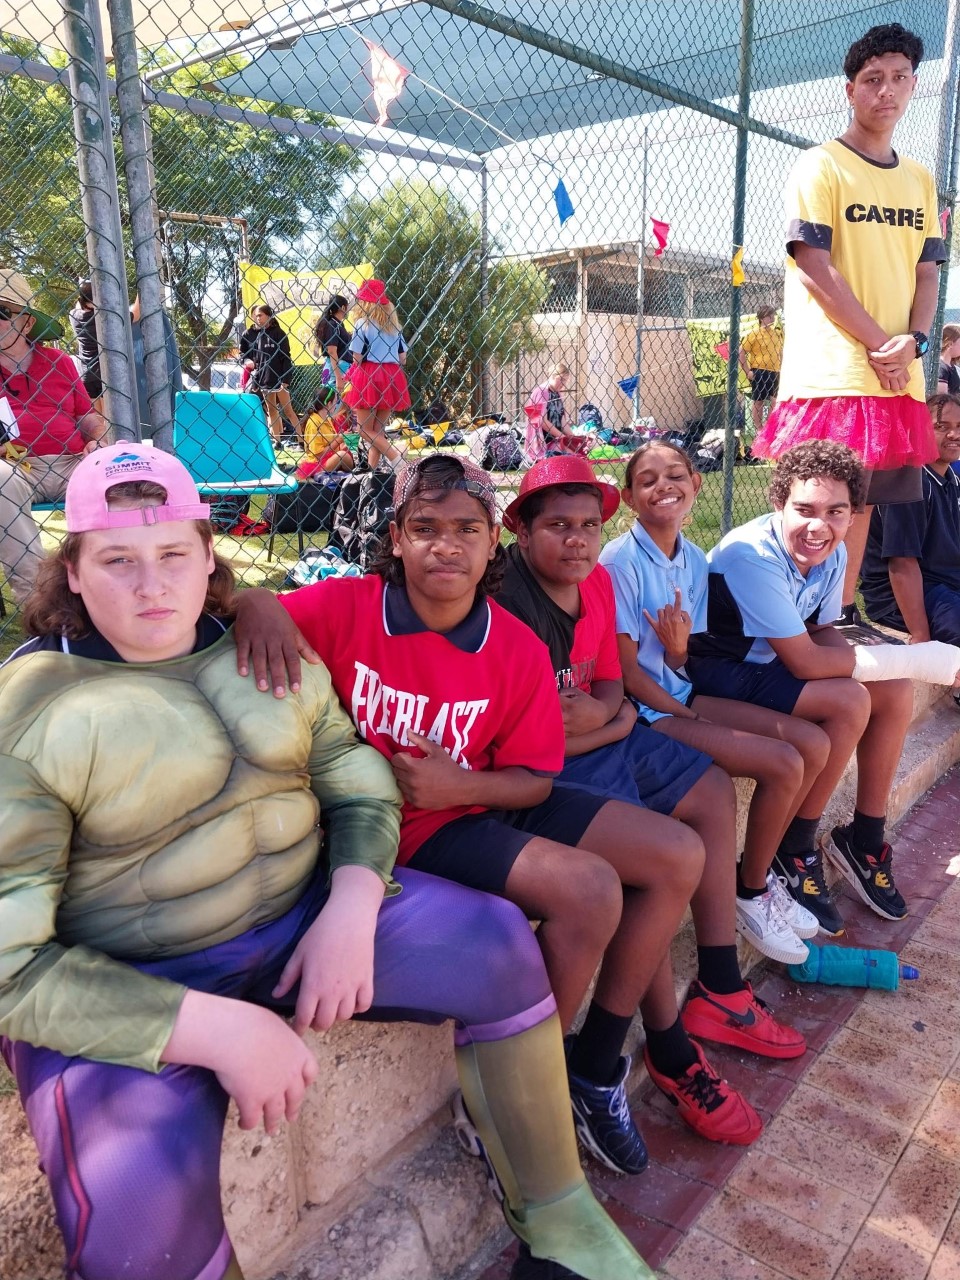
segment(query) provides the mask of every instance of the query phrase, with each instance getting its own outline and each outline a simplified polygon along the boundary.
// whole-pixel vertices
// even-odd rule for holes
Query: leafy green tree
[[[397,307],[407,339],[411,341],[407,370],[414,405],[422,409],[439,397],[458,412],[478,411],[482,370],[493,363],[504,364],[539,346],[532,320],[547,296],[549,283],[544,272],[530,263],[497,260],[497,244],[488,245],[489,265],[484,283],[481,256],[481,219],[444,186],[422,180],[400,180],[372,199],[357,194],[349,199],[334,223],[331,231],[333,263],[370,262]]]
[[[151,110],[158,202],[166,210],[245,219],[251,262],[274,268],[296,269],[317,251],[317,229],[328,225],[344,179],[360,165],[356,152],[348,146],[282,133],[156,107]],[[181,346],[194,354],[199,368],[233,345],[234,325],[239,312],[239,291],[236,273],[239,243],[237,227],[181,226],[167,223],[165,254],[174,294]],[[240,69],[238,59],[225,59],[213,66],[202,64],[174,73],[161,87],[182,96],[223,102],[223,96],[211,83]],[[318,113],[245,99],[231,99],[231,105],[305,123],[324,124],[331,122]]]
[[[163,210],[245,220],[251,261],[273,268],[295,268],[316,252],[315,230],[328,224],[344,179],[360,165],[356,153],[348,147],[154,105],[150,112],[158,205]],[[53,305],[66,309],[75,295],[76,279],[87,274],[82,213],[74,153],[71,104],[67,89],[18,75],[0,79],[6,123],[0,138],[0,263],[18,265],[45,288]],[[166,274],[173,293],[176,335],[187,370],[202,379],[208,363],[234,345],[234,328],[240,305],[236,263],[241,251],[238,228],[168,222],[163,225]],[[223,103],[215,82],[237,71],[243,63],[236,57],[174,72],[156,87],[183,96]],[[313,124],[329,124],[328,118],[313,112],[245,99],[230,99],[231,106]],[[0,36],[0,50],[36,61],[46,60],[37,44]],[[119,136],[116,145],[122,209],[127,210]],[[150,55],[152,69],[174,55],[154,50]]]
[[[0,78],[0,107],[4,123],[0,133],[0,264],[23,270],[40,290],[41,303],[54,312],[67,309],[75,296],[78,276],[85,275],[84,229],[74,154],[72,110],[68,91],[59,84],[44,84],[19,74]],[[45,61],[39,47],[32,41],[0,35],[0,52],[33,61]],[[55,55],[53,62],[58,70],[66,66],[64,55]]]

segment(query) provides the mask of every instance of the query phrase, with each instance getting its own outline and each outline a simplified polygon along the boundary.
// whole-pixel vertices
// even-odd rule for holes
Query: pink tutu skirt
[[[381,411],[390,413],[407,409],[411,404],[405,373],[399,364],[382,364],[366,361],[352,365],[346,377],[346,387],[342,396],[343,402],[353,409]]]
[[[929,412],[924,404],[906,395],[887,397],[853,396],[781,401],[774,406],[763,428],[751,445],[752,455],[775,459],[792,446],[810,440],[829,440],[846,445],[856,452],[868,470],[891,470],[903,467],[920,467],[936,458],[938,451]]]

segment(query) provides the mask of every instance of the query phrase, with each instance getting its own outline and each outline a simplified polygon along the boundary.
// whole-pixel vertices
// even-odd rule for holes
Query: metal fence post
[[[742,0],[738,105],[739,123],[737,127],[732,243],[732,254],[744,245],[747,161],[749,136],[747,125],[750,107],[751,67],[754,7],[753,0]],[[736,429],[739,362],[741,298],[740,286],[731,285],[730,324],[725,413],[725,435],[723,461],[723,489],[721,531],[725,535],[733,526],[734,467],[737,453]]]
[[[926,380],[928,394],[936,389],[940,354],[940,336],[943,324],[949,273],[949,255],[954,237],[953,223],[956,210],[958,163],[960,156],[960,93],[956,79],[960,73],[960,19],[957,2],[948,6],[944,43],[942,93],[939,120],[935,178],[938,192],[950,214],[949,223],[945,237],[948,250],[948,263],[940,273],[937,306],[931,332],[931,345],[926,361]]]
[[[147,144],[148,116],[141,81],[131,0],[108,0],[116,71],[117,93],[132,238],[133,257],[140,300],[140,323],[143,335],[145,372],[150,424],[154,433],[173,426],[165,335],[163,326],[155,193],[152,169]]]
[[[65,46],[69,57],[68,72],[73,116],[86,247],[97,310],[106,417],[113,427],[136,431],[137,419],[132,338],[130,325],[116,167],[114,158],[103,36],[97,0],[61,0],[65,18]]]

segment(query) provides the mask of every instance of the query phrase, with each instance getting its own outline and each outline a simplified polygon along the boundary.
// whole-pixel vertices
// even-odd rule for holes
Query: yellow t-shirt
[[[868,362],[866,348],[828,318],[801,282],[791,251],[797,241],[830,251],[831,261],[864,307],[889,336],[909,332],[918,261],[944,262],[946,255],[938,221],[937,196],[932,174],[917,162],[901,156],[889,167],[866,159],[837,139],[804,152],[789,177],[786,193],[787,243],[784,308],[786,336],[779,390],[780,400],[841,396],[890,396],[898,393],[884,391]],[[920,360],[913,362],[907,394],[921,402],[926,397]]]
[[[741,339],[741,346],[747,356],[751,369],[759,369],[778,373],[781,367],[784,345],[784,335],[781,329],[773,325],[765,327],[761,326]]]
[[[333,446],[339,433],[335,422],[328,417],[318,412],[311,412],[304,424],[304,439],[305,451],[314,458],[318,458]]]

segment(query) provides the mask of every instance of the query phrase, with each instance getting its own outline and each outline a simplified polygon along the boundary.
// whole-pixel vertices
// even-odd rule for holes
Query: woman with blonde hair
[[[393,467],[401,460],[401,453],[385,434],[386,423],[393,415],[410,407],[411,402],[404,368],[407,349],[395,308],[389,299],[383,281],[372,279],[364,282],[358,290],[354,309],[355,325],[349,348],[353,362],[342,396],[343,402],[355,411],[358,428],[370,450],[369,462],[372,469],[382,456]]]
[[[960,371],[956,363],[960,358],[960,324],[945,324],[942,331],[941,351],[938,375],[937,392],[943,394],[960,395]]]
[[[579,453],[587,451],[595,441],[592,436],[578,436],[569,425],[561,394],[566,389],[572,372],[566,363],[560,362],[554,367],[548,380],[534,389],[524,408],[527,420],[524,449],[530,465],[551,454],[572,452]]]

